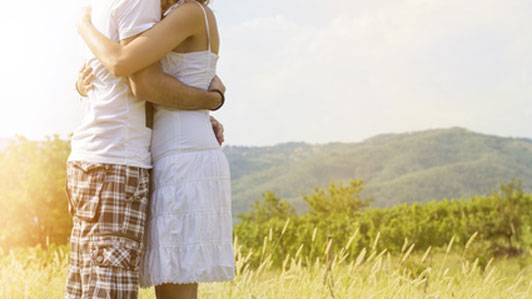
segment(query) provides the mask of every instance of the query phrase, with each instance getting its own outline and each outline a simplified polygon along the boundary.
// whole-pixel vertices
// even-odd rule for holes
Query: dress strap
[[[203,12],[205,20],[206,29],[207,35],[208,49],[209,53],[211,50],[210,33],[209,23],[207,14],[204,6],[200,3],[195,0],[192,0],[192,3],[193,2],[200,6]]]

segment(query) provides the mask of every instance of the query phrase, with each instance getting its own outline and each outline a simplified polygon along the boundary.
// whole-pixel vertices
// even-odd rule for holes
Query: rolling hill
[[[316,187],[325,187],[330,181],[345,182],[351,179],[364,179],[366,187],[364,196],[376,198],[372,206],[387,207],[401,203],[424,202],[436,199],[451,198],[462,198],[488,193],[500,183],[509,181],[514,177],[523,181],[523,188],[528,191],[532,190],[532,140],[521,138],[509,138],[480,134],[460,128],[451,128],[399,134],[387,134],[374,137],[359,143],[335,143],[316,145],[301,143],[288,143],[267,147],[252,147],[226,146],[224,150],[228,158],[232,170],[233,208],[235,215],[247,211],[251,203],[266,191],[274,191],[279,197],[289,200],[299,212],[305,210],[305,204],[301,198],[301,194],[310,192]]]

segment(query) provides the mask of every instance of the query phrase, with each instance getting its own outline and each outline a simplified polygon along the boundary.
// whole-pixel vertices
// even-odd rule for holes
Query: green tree
[[[276,218],[285,219],[289,217],[295,216],[295,212],[292,206],[287,202],[282,200],[276,196],[274,192],[267,192],[262,195],[263,199],[261,204],[258,198],[251,206],[251,210],[247,213],[236,215],[240,220],[244,222],[254,222],[258,224],[266,222],[272,218]]]
[[[495,225],[490,233],[491,237],[503,237],[507,240],[509,249],[512,250],[514,247],[513,239],[516,243],[520,242],[519,237],[521,235],[524,222],[523,219],[530,214],[529,213],[530,206],[527,199],[521,188],[522,182],[514,179],[506,185],[501,183],[499,191],[495,192],[491,195],[493,197],[495,205],[494,209],[495,213],[494,218]]]
[[[253,250],[252,260],[249,263],[255,266],[259,264],[269,255],[273,262],[277,266],[281,264],[285,256],[290,252],[295,252],[294,247],[296,247],[295,236],[298,218],[292,206],[287,202],[280,199],[272,192],[262,194],[263,198],[262,203],[257,199],[254,203],[250,212],[238,215],[241,222],[234,227],[234,233],[238,238],[239,242],[248,251]],[[267,250],[258,250],[266,245]]]
[[[62,140],[57,136],[48,137],[43,141],[33,141],[20,137],[13,141],[0,155],[0,180],[1,184],[0,201],[0,209],[3,214],[0,218],[0,246],[6,249],[14,247],[40,244],[45,246],[49,243],[66,243],[71,227],[71,219],[68,213],[68,204],[65,194],[65,165],[70,149],[69,143]]]
[[[315,190],[313,194],[303,196],[304,201],[307,203],[310,209],[310,213],[319,217],[323,216],[327,217],[331,215],[342,214],[353,216],[361,209],[368,206],[374,199],[370,198],[362,201],[360,193],[364,188],[362,180],[350,180],[349,185],[345,186],[341,183],[330,183],[328,187],[324,189],[315,188]]]

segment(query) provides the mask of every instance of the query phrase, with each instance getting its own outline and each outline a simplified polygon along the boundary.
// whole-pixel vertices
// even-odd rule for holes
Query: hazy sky
[[[222,42],[219,73],[228,87],[226,107],[214,115],[225,124],[227,144],[236,145],[264,145],[290,141],[303,141],[317,143],[336,141],[358,141],[376,134],[458,126],[485,133],[507,136],[532,137],[532,0],[364,0],[304,1],[213,0],[211,5],[217,13]],[[81,62],[81,47],[74,26],[79,1],[51,0],[29,0],[25,1],[3,1],[0,5],[0,25],[2,37],[0,82],[4,109],[0,109],[0,136],[7,137],[18,133],[34,139],[58,132],[64,137],[79,125],[81,111],[73,85]]]

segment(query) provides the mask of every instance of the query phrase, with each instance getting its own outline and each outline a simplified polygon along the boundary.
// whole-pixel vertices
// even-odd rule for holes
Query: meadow
[[[199,298],[532,298],[532,268],[530,264],[531,252],[517,258],[490,260],[486,266],[480,268],[478,258],[471,262],[465,258],[470,246],[474,244],[476,235],[470,238],[464,249],[454,245],[454,239],[444,248],[434,250],[430,247],[423,253],[412,253],[413,245],[406,242],[400,253],[394,255],[386,250],[377,251],[378,244],[363,249],[351,260],[346,246],[336,253],[331,252],[332,244],[328,244],[324,256],[311,261],[306,257],[299,254],[286,257],[281,267],[272,266],[271,255],[267,254],[275,244],[275,238],[269,242],[269,236],[265,238],[265,248],[256,248],[262,255],[263,261],[258,267],[252,267],[249,262],[250,252],[242,252],[242,246],[235,242],[236,274],[235,281],[231,283],[220,283],[200,284]],[[51,245],[47,250],[40,246],[12,251],[0,258],[0,298],[62,298],[68,263],[68,247]],[[139,298],[155,298],[153,289],[141,289]]]

